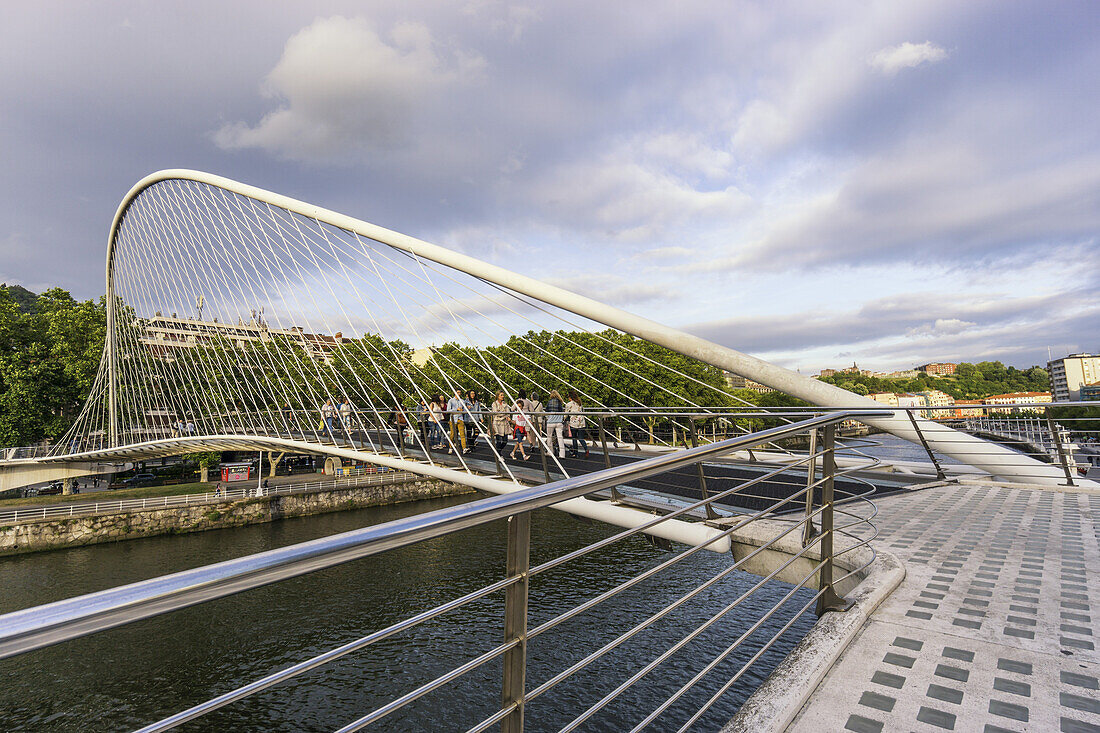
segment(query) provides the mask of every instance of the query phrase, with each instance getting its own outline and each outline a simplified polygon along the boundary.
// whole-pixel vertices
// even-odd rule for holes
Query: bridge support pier
[[[342,468],[342,463],[340,457],[330,456],[325,459],[324,470],[324,474],[332,476],[336,475],[337,471]]]

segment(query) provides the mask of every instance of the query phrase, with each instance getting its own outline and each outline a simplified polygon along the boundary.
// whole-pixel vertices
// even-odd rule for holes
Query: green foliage
[[[867,394],[877,392],[918,392],[933,389],[937,389],[957,399],[978,399],[1003,393],[1049,390],[1049,376],[1045,370],[1037,366],[1022,370],[998,361],[987,361],[976,364],[962,362],[957,366],[955,375],[947,377],[936,377],[922,373],[913,379],[890,379],[847,373],[840,373],[819,379],[859,394]]]
[[[50,289],[35,298],[33,307],[27,306],[25,296],[13,287],[0,287],[0,445],[28,445],[43,439],[56,440],[67,430],[77,415],[94,381],[100,360],[106,331],[105,301],[77,301],[67,292],[59,288]]]
[[[218,465],[221,460],[221,452],[198,452],[196,453],[190,453],[182,455],[182,460],[195,464],[201,467],[205,467],[209,468]]]
[[[1076,439],[1094,438],[1100,434],[1100,405],[1095,407],[1077,406],[1055,407],[1048,408],[1051,416],[1054,421],[1073,433]]]
[[[21,313],[33,313],[37,311],[36,304],[37,296],[32,292],[21,286],[17,285],[12,285],[0,284],[0,290],[6,291]]]

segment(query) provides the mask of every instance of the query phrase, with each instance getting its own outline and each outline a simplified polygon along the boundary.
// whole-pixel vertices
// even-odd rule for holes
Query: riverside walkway
[[[905,565],[906,579],[874,612],[804,705],[790,730],[817,733],[822,730],[881,731],[1057,731],[1079,733],[1100,731],[1100,653],[1097,649],[1100,624],[1100,491],[1057,488],[1011,488],[990,482],[967,481],[877,499],[878,548],[892,553]]]

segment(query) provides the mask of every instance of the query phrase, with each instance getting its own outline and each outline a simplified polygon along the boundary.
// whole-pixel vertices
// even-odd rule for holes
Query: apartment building
[[[1005,406],[991,409],[1000,412],[1008,412],[1015,413],[1019,412],[1040,413],[1044,412],[1045,408],[1036,405],[1036,403],[1043,404],[1052,402],[1052,396],[1050,392],[1018,392],[990,396],[985,398],[985,402],[990,405]]]
[[[1047,367],[1050,378],[1053,400],[1057,402],[1075,401],[1083,399],[1081,392],[1082,386],[1087,385],[1100,381],[1100,355],[1081,353],[1069,355],[1061,359],[1049,361]]]
[[[957,364],[953,363],[930,363],[917,367],[917,371],[936,376],[949,376],[954,374],[956,370]]]

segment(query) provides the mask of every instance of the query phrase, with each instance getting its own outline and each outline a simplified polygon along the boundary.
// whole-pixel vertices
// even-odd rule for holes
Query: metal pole
[[[937,480],[943,481],[946,480],[946,476],[934,454],[930,448],[912,412],[907,410],[907,414],[915,430],[920,442],[930,459],[936,470]]]
[[[809,460],[807,471],[807,488],[805,502],[805,521],[802,544],[805,548],[817,533],[812,518],[814,499],[814,490],[811,486],[816,479],[817,453],[817,437],[818,433],[816,429],[809,432],[809,446],[808,450]]]
[[[1067,458],[1062,439],[1052,418],[1049,412],[1046,412],[1046,419],[1052,438],[1055,443],[1060,463],[1065,474],[1066,481],[1068,486],[1075,486],[1074,482]]]
[[[541,445],[537,445],[532,448],[536,447],[539,449],[543,471],[544,471],[544,483],[550,483],[550,475],[548,467],[547,451],[548,443],[544,440]],[[537,428],[536,430],[536,436],[537,434]]]
[[[827,611],[847,611],[853,603],[841,597],[834,590],[832,581],[834,556],[833,539],[833,510],[835,465],[835,436],[836,428],[833,423],[824,428],[822,458],[822,472],[823,476],[820,551],[822,564],[819,573],[819,589],[820,593],[817,603],[817,613],[820,617]]]
[[[502,720],[502,733],[522,733],[524,721],[525,674],[527,633],[528,577],[530,554],[530,511],[508,517],[506,577],[519,579],[505,590],[505,642],[516,640],[517,644],[506,652],[503,661],[502,709],[515,705],[514,709]]]
[[[704,499],[709,499],[709,493],[707,487],[705,473],[702,462],[695,463],[699,488]],[[690,441],[692,449],[697,447],[697,432],[694,419],[689,414],[688,419],[690,430]],[[705,506],[705,513],[708,520],[718,519],[718,516],[710,501]]]
[[[602,450],[604,456],[605,468],[610,469],[611,465],[606,437],[606,433],[603,421],[603,416],[596,418]],[[616,486],[611,487],[611,495],[612,501],[619,501],[621,498]]]

